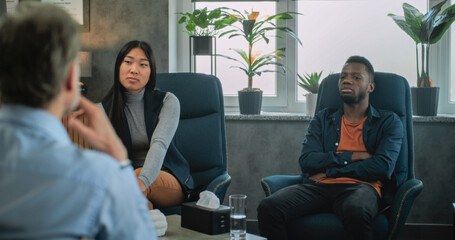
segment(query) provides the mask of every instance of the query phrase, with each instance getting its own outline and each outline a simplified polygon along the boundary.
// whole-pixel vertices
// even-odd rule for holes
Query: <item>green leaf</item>
[[[301,45],[302,45],[302,42],[301,41],[295,33],[290,28],[286,27],[280,27],[277,29],[286,33],[293,38]]]
[[[211,11],[210,12],[208,15],[208,19],[216,19],[221,17],[221,10],[219,9],[215,9]]]
[[[405,20],[407,22],[411,29],[414,34],[414,35],[419,36],[420,34],[421,24],[423,16],[423,15],[418,9],[407,3],[403,3],[403,8]]]
[[[236,66],[232,66],[229,68],[237,68],[243,70],[248,77],[250,74],[248,70],[242,67]]]
[[[268,61],[269,62],[265,62],[257,66],[252,70],[255,71],[259,71],[260,68],[270,65],[275,65],[282,66],[282,64],[276,62],[272,62]],[[262,72],[266,71],[268,70],[262,70]]]
[[[250,65],[249,59],[245,51],[238,49],[231,49],[234,50],[236,52],[244,59],[248,66]]]
[[[237,30],[233,29],[235,30],[230,30],[222,33],[218,36],[221,37],[222,37],[228,34],[239,31]]]
[[[434,28],[434,24],[437,14],[441,11],[442,5],[448,0],[444,0],[446,1],[441,2],[433,7],[426,13],[422,19],[420,35],[419,35],[421,42],[428,43],[430,42],[430,37]]]
[[[186,28],[189,32],[190,30],[190,32],[195,30],[196,26],[194,23],[188,23],[186,26]]]
[[[266,34],[261,34],[262,37],[267,44],[269,43],[269,39],[264,35]]]
[[[183,16],[179,19],[178,24],[181,24],[185,22],[186,20],[186,16]]]
[[[411,5],[407,3],[403,3],[403,9],[405,16],[405,17],[408,22],[408,19],[417,19],[423,17],[423,15],[418,9]]]
[[[233,34],[228,37],[229,39],[237,36],[245,36],[242,34]]]
[[[406,33],[414,40],[416,44],[420,44],[420,40],[419,36],[415,34],[410,25],[406,22],[404,17],[402,16],[396,16],[392,14],[388,14],[402,30]]]
[[[243,13],[235,9],[230,8],[229,10],[233,11],[235,13],[241,17],[241,19],[248,19]]]
[[[439,41],[454,21],[455,19],[455,4],[454,4],[444,10],[442,14],[437,18],[435,22],[435,26],[432,33],[430,37],[430,44],[433,44]]]
[[[269,21],[275,19],[293,19],[293,17],[289,14],[300,14],[298,13],[288,12],[284,12],[282,13],[276,14],[271,16],[266,19],[266,21]]]

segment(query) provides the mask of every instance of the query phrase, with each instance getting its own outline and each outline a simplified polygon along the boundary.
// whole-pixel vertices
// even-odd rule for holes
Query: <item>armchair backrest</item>
[[[376,108],[395,112],[399,117],[402,122],[404,130],[404,137],[400,153],[396,165],[395,173],[400,172],[407,173],[407,179],[414,179],[413,166],[413,142],[412,119],[411,101],[409,84],[404,77],[390,73],[377,72],[374,74],[375,90],[370,95],[370,103]],[[339,74],[332,74],[324,79],[321,83],[319,91],[316,109],[316,112],[326,108],[338,108],[343,106],[343,104],[338,89]]]
[[[175,140],[176,146],[182,154],[189,162],[191,174],[194,180],[195,188],[205,186],[218,176],[226,172],[226,152],[225,123],[223,94],[220,81],[215,76],[196,73],[162,73],[157,75],[157,81],[156,86],[159,90],[172,92],[179,99],[181,111],[179,125],[175,135]]]

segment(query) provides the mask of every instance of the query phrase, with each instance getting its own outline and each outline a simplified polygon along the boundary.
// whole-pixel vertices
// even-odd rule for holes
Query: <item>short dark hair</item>
[[[77,58],[80,47],[80,25],[62,8],[51,4],[29,1],[20,3],[14,12],[8,15],[0,26],[0,102],[10,104],[20,104],[32,107],[45,108],[61,91],[64,83],[69,74],[70,68]]]
[[[121,83],[119,78],[120,66],[123,62],[125,57],[132,49],[137,48],[142,49],[149,62],[149,65],[151,70],[149,80],[145,86],[145,90],[154,90],[156,83],[156,63],[152,49],[149,44],[143,41],[134,40],[125,44],[121,49],[118,54],[115,62],[114,73],[114,82],[112,87],[107,94],[103,99],[103,102],[106,101],[110,102],[109,108],[107,112],[109,118],[114,128],[121,139],[125,139],[126,134],[124,127],[124,112],[125,104],[124,95],[126,91],[125,87]]]
[[[374,82],[374,69],[372,65],[369,60],[364,57],[355,55],[350,57],[349,57],[345,63],[345,64],[354,63],[360,63],[364,65],[365,65],[366,69],[370,79],[370,82]]]

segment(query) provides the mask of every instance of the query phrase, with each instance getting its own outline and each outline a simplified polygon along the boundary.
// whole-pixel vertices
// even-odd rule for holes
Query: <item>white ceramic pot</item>
[[[312,116],[314,116],[317,100],[318,94],[310,93],[309,93],[305,95],[306,99],[306,114]]]

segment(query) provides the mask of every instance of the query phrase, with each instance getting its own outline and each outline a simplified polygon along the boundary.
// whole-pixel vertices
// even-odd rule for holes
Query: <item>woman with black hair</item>
[[[180,205],[184,201],[193,188],[193,181],[190,174],[188,163],[180,153],[172,141],[179,122],[180,104],[176,96],[169,92],[163,92],[155,89],[156,79],[156,70],[155,61],[151,47],[145,42],[135,40],[124,45],[117,56],[115,64],[114,85],[103,100],[102,104],[113,126],[127,148],[129,157],[132,162],[140,187],[144,194],[149,200],[149,209]]]

